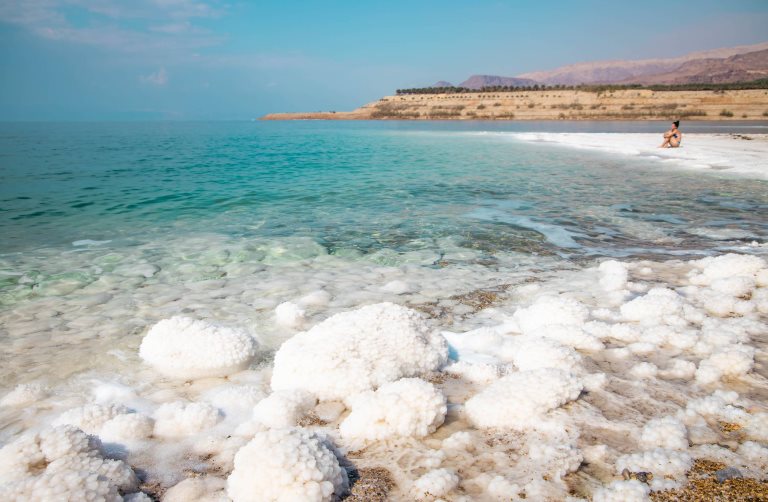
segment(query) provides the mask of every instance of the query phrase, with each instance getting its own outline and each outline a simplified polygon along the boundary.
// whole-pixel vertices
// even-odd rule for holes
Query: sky
[[[270,112],[292,111],[350,110],[401,88],[426,86],[443,79],[457,84],[473,74],[514,75],[583,61],[671,57],[702,50],[768,41],[768,0],[565,1],[351,0],[346,1],[104,0],[0,0],[0,120],[248,120]]]

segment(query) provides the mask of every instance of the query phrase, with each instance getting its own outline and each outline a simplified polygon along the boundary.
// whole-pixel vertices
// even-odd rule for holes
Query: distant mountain
[[[444,81],[439,81],[429,87],[441,88],[439,87],[455,87],[450,82]]]
[[[480,89],[484,87],[499,86],[531,86],[539,83],[528,78],[506,77],[487,75],[473,75],[463,82],[459,84],[459,86],[471,89]]]
[[[688,61],[670,72],[627,79],[624,83],[659,84],[715,83],[722,83],[754,80],[768,78],[768,49],[746,53],[724,58],[707,58]]]
[[[562,67],[547,71],[540,71],[521,74],[517,77],[535,80],[547,84],[559,84],[572,85],[584,83],[600,83],[639,82],[642,78],[650,76],[673,73],[684,64],[692,61],[706,59],[713,60],[730,58],[734,56],[768,49],[768,42],[747,46],[742,46],[692,53],[681,57],[660,59],[604,61],[579,63]]]

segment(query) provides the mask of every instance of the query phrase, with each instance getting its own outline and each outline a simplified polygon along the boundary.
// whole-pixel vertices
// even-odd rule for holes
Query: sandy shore
[[[655,120],[677,118],[688,120],[768,120],[768,90],[710,91],[656,91],[636,89],[601,92],[593,92],[572,90],[554,90],[478,93],[405,95],[387,96],[349,112],[276,113],[265,115],[264,120],[448,120]]]

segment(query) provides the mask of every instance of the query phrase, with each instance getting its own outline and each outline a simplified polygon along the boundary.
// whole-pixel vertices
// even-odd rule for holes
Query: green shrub
[[[734,116],[733,112],[729,111],[730,110],[723,109],[719,114],[720,116],[725,117],[732,117]]]
[[[477,106],[477,109],[479,110],[483,110],[487,107],[483,104],[481,104]]]

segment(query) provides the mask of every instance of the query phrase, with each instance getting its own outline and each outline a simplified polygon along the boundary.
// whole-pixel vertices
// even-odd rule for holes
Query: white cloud
[[[142,83],[150,85],[161,86],[165,86],[169,80],[167,72],[164,68],[160,68],[155,72],[149,74],[140,76],[139,79]]]

